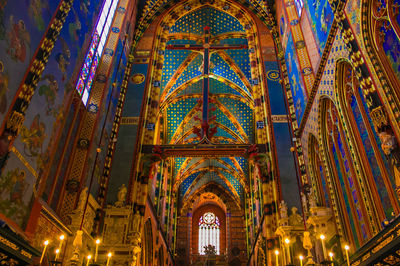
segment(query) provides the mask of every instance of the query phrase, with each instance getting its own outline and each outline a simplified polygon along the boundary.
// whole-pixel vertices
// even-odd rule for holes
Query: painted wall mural
[[[306,91],[301,74],[299,71],[300,65],[298,62],[296,53],[294,47],[293,39],[290,33],[289,33],[285,56],[287,68],[288,69],[289,81],[291,85],[291,89],[295,108],[296,117],[299,123],[300,123],[304,113],[305,107],[307,103],[307,96]]]
[[[36,92],[26,113],[26,119],[19,135],[14,144],[10,159],[4,169],[4,176],[17,174],[16,169],[20,169],[18,173],[25,171],[25,178],[19,206],[25,209],[25,215],[28,215],[29,203],[36,194],[42,179],[46,177],[50,168],[51,159],[58,155],[53,153],[62,152],[63,149],[55,150],[59,135],[62,131],[67,112],[70,108],[70,101],[76,81],[77,74],[80,70],[84,53],[91,38],[92,27],[96,20],[100,6],[99,1],[75,1],[71,11],[68,16],[41,78]],[[16,222],[19,226],[24,227],[24,220],[21,216],[24,211],[20,211],[17,215],[6,215]],[[49,21],[36,18],[35,22],[36,28],[40,28],[43,23],[47,25]],[[47,7],[55,10],[53,1],[48,1]],[[39,33],[31,32],[31,38],[36,38]],[[29,47],[37,47],[39,40],[35,44],[31,42]],[[54,176],[48,176],[49,183],[54,180]],[[30,6],[29,11],[34,19],[34,13]],[[2,197],[3,200],[12,200],[12,197]],[[15,5],[13,10],[21,10]],[[14,54],[13,61],[18,61]],[[7,208],[0,208],[1,213]],[[21,36],[27,36],[27,32]],[[29,51],[30,55],[35,51]],[[74,111],[68,114],[73,115]]]
[[[328,0],[306,0],[305,3],[305,9],[310,20],[312,28],[317,44],[318,50],[321,55],[325,47],[329,32],[331,28],[333,22],[334,16]]]
[[[3,0],[0,4],[0,51],[2,51],[0,54],[0,119],[3,119],[21,82],[27,68],[44,33],[48,24],[60,1],[55,0],[51,1],[35,0],[37,1],[15,0],[11,1],[7,0]]]

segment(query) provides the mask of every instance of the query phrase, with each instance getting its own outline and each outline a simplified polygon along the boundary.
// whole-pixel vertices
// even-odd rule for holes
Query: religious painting
[[[47,26],[60,1],[26,0],[2,0],[0,6],[0,49],[3,53],[0,53],[0,119],[3,119],[19,87],[26,70],[28,67],[37,47],[39,45]]]
[[[318,51],[321,56],[325,47],[329,32],[331,28],[333,21],[334,17],[333,12],[328,0],[305,0],[305,8],[307,12],[309,19],[311,23],[311,27],[317,43]]]
[[[27,185],[39,185],[40,181],[48,172],[48,165],[53,157],[58,134],[65,120],[71,97],[76,80],[76,73],[80,70],[84,49],[91,38],[91,33],[100,5],[95,1],[75,1],[52,51],[48,63],[38,84],[37,89],[27,110],[25,120],[19,135],[14,143],[15,149],[19,151],[25,163],[37,173],[36,177],[31,180],[25,180]],[[29,2],[37,8],[26,12],[29,18],[35,19],[35,23],[29,23],[41,27],[42,23],[48,24],[48,20],[44,21],[45,17],[39,19],[37,13],[41,0]],[[27,32],[21,31],[23,21],[21,17],[18,28],[14,27],[14,36],[27,36]],[[23,53],[10,49],[11,57],[14,61],[21,61]],[[9,160],[3,171],[8,172],[15,170],[15,165]],[[56,4],[52,1],[48,1],[45,14]],[[26,197],[32,196],[32,191],[37,188],[27,188]],[[31,35],[31,41],[38,36]],[[25,59],[20,64],[19,68],[27,60]],[[34,47],[33,43],[26,47]],[[15,11],[22,9],[15,7]],[[27,55],[34,52],[30,50]],[[51,176],[49,182],[53,181]]]
[[[37,191],[37,187],[35,185],[37,174],[27,163],[20,151],[13,148],[7,163],[13,165],[12,169],[9,168],[3,171],[0,177],[0,212],[22,229],[26,226],[26,223],[30,213],[30,208],[33,196]]]
[[[345,9],[346,15],[350,22],[350,26],[351,26],[356,37],[360,46],[360,47],[364,47],[364,43],[362,34],[361,33],[361,8],[362,10],[361,4],[362,0],[350,0],[349,2],[348,0]]]
[[[301,68],[297,58],[297,54],[294,48],[294,44],[293,39],[291,34],[289,33],[287,46],[286,49],[285,56],[287,69],[292,92],[293,102],[298,123],[300,123],[302,119],[307,101],[307,96],[306,91],[300,71]]]

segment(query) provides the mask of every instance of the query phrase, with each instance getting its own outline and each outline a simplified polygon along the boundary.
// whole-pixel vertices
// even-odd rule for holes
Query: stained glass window
[[[81,97],[83,103],[86,106],[90,93],[91,88],[93,81],[94,76],[96,71],[104,48],[114,15],[119,0],[104,0],[103,7],[98,19],[96,26],[92,35],[92,40],[85,58],[79,77],[77,82],[76,89]]]
[[[214,213],[208,212],[199,218],[199,246],[198,251],[200,255],[205,255],[205,247],[209,246],[209,245],[214,247],[217,255],[221,254],[219,250],[220,248],[220,223],[218,217]]]
[[[295,0],[295,4],[298,12],[299,17],[301,16],[302,10],[304,4],[303,0]]]

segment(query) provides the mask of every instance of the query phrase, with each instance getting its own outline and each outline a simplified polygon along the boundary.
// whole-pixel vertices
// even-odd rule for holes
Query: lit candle
[[[303,266],[303,260],[304,258],[301,254],[299,257],[300,262],[300,266]]]
[[[40,265],[42,263],[46,250],[49,243],[49,241],[47,240],[45,241],[44,242],[44,246],[45,246],[42,253],[40,261]]]
[[[95,252],[94,262],[97,262],[98,252],[98,247],[100,243],[100,239],[97,239],[95,243],[96,243],[96,247]]]
[[[56,251],[56,259],[57,261],[60,252],[61,252],[64,239],[66,238],[64,237],[66,236],[62,235],[59,237],[60,241],[59,247],[58,250],[58,254]]]
[[[109,266],[109,264],[112,254],[110,251],[107,255],[108,259],[107,257],[107,261],[106,266]]]
[[[349,252],[348,254],[350,247],[347,245],[346,244],[344,248],[345,248],[347,263],[347,265],[350,266],[349,256]]]
[[[330,254],[328,254],[330,258],[331,263],[332,261],[331,265],[333,265],[333,255],[335,255],[331,252],[328,253]]]
[[[288,264],[291,264],[291,260],[290,247],[290,240],[291,239],[287,238],[283,241],[285,241],[287,252],[288,260]]]
[[[87,257],[87,262],[86,266],[89,266],[90,261],[92,256],[89,254]]]
[[[279,250],[275,250],[276,260],[276,266],[279,266],[279,256],[278,258],[279,254]]]
[[[66,236],[62,235],[59,237],[60,241],[59,249],[61,252],[63,243],[65,237]]]
[[[56,260],[57,261],[59,255],[60,249],[56,249],[55,253],[56,253],[55,261]]]
[[[325,241],[325,235],[321,234],[320,237],[322,245],[323,256],[323,260],[325,260],[326,256],[325,245],[324,239]]]

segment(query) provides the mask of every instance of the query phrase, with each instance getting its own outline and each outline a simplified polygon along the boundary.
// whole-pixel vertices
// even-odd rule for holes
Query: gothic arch
[[[392,66],[393,61],[390,54],[390,51],[384,47],[385,43],[394,49],[400,49],[400,29],[398,24],[396,21],[395,16],[400,14],[394,14],[393,9],[394,0],[384,0],[383,2],[390,7],[380,7],[380,2],[377,0],[364,0],[362,3],[362,11],[361,13],[362,19],[361,23],[364,43],[366,51],[370,58],[389,102],[390,106],[396,105],[398,110],[400,106],[400,77],[400,69],[394,70]],[[399,123],[399,111],[393,110],[394,115]],[[400,66],[400,58],[397,58],[397,63],[394,65]],[[389,112],[394,109],[393,107],[386,111]],[[393,43],[388,42],[389,36]]]
[[[327,174],[327,181],[332,200],[332,205],[339,233],[343,238],[355,247],[358,247],[372,236],[369,222],[367,218],[365,205],[360,194],[361,191],[355,173],[356,171],[354,167],[340,117],[335,104],[330,98],[322,97],[319,102],[319,109],[320,147],[322,151]]]
[[[328,207],[331,205],[330,200],[330,194],[327,187],[326,175],[326,171],[324,167],[318,140],[314,135],[310,133],[308,138],[308,149],[309,167],[308,169],[311,177],[311,181],[314,192],[317,198],[317,202],[319,206],[324,206]]]
[[[344,59],[339,59],[336,65],[336,93],[339,104],[339,110],[340,114],[343,119],[342,123],[345,129],[345,133],[348,137],[349,146],[352,151],[353,160],[360,166],[355,166],[361,174],[359,178],[360,187],[364,187],[360,184],[365,183],[364,190],[368,192],[364,200],[371,203],[369,205],[374,208],[374,214],[379,223],[385,219],[390,219],[394,209],[398,210],[398,203],[393,189],[394,183],[394,178],[390,176],[389,166],[382,156],[383,152],[380,147],[380,140],[377,133],[371,123],[371,119],[364,95],[354,69],[351,63]],[[381,200],[378,202],[372,201],[375,197]]]
[[[142,245],[143,249],[142,250],[142,265],[144,266],[148,266],[153,265],[154,254],[153,249],[154,238],[153,237],[153,232],[152,227],[151,220],[152,219],[148,218],[144,225],[144,229],[143,233],[144,235]]]

